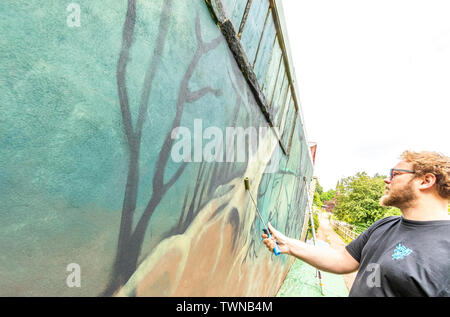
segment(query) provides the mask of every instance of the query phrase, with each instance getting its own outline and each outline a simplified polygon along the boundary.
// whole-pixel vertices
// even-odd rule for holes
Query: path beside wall
[[[334,249],[338,250],[346,247],[346,245],[336,232],[334,231],[330,222],[328,218],[328,213],[324,212],[320,212],[319,217],[320,225],[317,234],[317,239],[325,241]],[[357,271],[352,273],[343,275],[344,280],[348,290],[350,290],[356,276]]]

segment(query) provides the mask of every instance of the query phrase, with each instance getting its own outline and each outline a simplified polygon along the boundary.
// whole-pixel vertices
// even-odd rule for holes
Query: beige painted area
[[[288,265],[283,265],[281,259],[264,250],[255,257],[248,257],[248,251],[252,240],[251,233],[252,224],[256,216],[256,210],[244,186],[243,180],[246,176],[250,177],[252,197],[257,197],[258,187],[266,167],[274,150],[278,143],[270,132],[260,145],[254,158],[250,158],[246,173],[242,177],[234,179],[229,183],[218,188],[215,193],[225,193],[215,197],[201,210],[188,228],[185,233],[167,238],[160,243],[148,257],[140,265],[135,273],[119,292],[117,296],[237,296],[274,296],[281,285],[287,273]],[[225,203],[226,207],[215,216],[215,210]],[[238,225],[230,223],[231,216],[239,220]]]

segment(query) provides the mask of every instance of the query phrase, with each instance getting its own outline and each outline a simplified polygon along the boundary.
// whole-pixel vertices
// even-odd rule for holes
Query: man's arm
[[[277,242],[281,253],[292,255],[313,266],[320,270],[337,274],[344,274],[356,271],[359,267],[359,262],[356,261],[344,247],[342,250],[336,250],[329,247],[310,245],[299,240],[286,237],[281,233],[273,228],[269,222],[268,226],[273,236],[268,240],[267,235],[263,234],[263,241],[271,252],[275,246],[275,241]]]

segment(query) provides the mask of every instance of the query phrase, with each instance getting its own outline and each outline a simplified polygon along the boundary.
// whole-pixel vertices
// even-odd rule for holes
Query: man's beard
[[[387,207],[389,206],[401,208],[410,206],[416,198],[416,196],[412,188],[412,184],[413,178],[408,182],[403,187],[394,189],[394,190],[390,189],[388,193],[380,198],[380,205]]]

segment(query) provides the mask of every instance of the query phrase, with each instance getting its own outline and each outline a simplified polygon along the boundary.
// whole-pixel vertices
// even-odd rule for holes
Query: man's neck
[[[421,199],[423,200],[418,200],[408,206],[400,208],[402,212],[404,218],[410,220],[422,221],[445,220],[450,220],[450,217],[448,213],[448,202],[443,200],[427,199]]]

